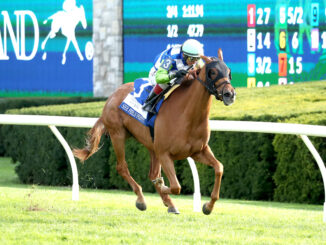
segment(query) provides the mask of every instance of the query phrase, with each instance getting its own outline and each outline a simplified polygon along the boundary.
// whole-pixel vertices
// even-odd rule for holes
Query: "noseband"
[[[215,84],[219,79],[227,77],[227,69],[228,69],[226,65],[221,65],[221,61],[219,60],[215,60],[210,63],[206,65],[206,71],[205,69],[206,75],[206,82],[205,82],[198,77],[197,78],[197,79],[208,91],[211,95],[214,95],[217,100],[219,100],[223,101],[223,93],[224,89],[227,84],[231,84],[229,80],[229,79],[218,84],[218,86],[215,86]],[[208,75],[209,69],[217,66],[221,69],[216,70],[220,71],[215,79],[211,79]],[[219,92],[218,90],[221,86],[222,88]],[[231,76],[228,77],[231,78]]]

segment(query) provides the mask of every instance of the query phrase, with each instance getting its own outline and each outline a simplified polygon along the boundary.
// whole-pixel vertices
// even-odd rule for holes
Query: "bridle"
[[[215,83],[222,78],[225,78],[229,68],[224,64],[223,66],[221,62],[219,59],[213,61],[206,65],[206,82],[205,82],[198,77],[197,78],[198,81],[207,89],[210,94],[214,95],[217,100],[219,100],[223,101],[224,92],[225,86],[228,84],[232,84],[230,83],[231,77],[231,72],[228,79],[215,86]],[[220,71],[215,79],[211,79],[208,74],[210,68],[215,67],[216,67],[218,66],[222,69],[217,69]],[[218,90],[221,86],[223,88],[219,90]]]

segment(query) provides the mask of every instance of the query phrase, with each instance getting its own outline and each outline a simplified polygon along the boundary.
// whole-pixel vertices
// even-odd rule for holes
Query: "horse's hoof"
[[[140,211],[144,211],[148,208],[147,207],[145,203],[142,203],[136,202],[136,206]]]
[[[202,208],[202,210],[205,215],[209,215],[210,214],[212,210],[210,210],[206,207],[207,205],[207,203],[205,203]]]
[[[168,208],[168,213],[180,214],[180,213],[176,207],[172,207],[172,206]]]

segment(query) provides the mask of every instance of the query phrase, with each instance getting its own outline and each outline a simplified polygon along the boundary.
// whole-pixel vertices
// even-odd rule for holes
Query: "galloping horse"
[[[64,50],[62,60],[62,64],[65,64],[66,60],[66,52],[69,46],[70,42],[72,42],[81,61],[84,59],[80,51],[76,38],[75,33],[75,29],[78,23],[81,22],[84,29],[88,28],[87,27],[87,23],[85,15],[85,11],[83,5],[79,7],[76,6],[68,12],[64,11],[59,11],[54,14],[44,21],[44,24],[46,24],[48,20],[52,19],[51,28],[49,33],[41,45],[43,51],[47,42],[49,38],[53,39],[56,35],[57,32],[61,29],[62,34],[67,38],[66,44]]]
[[[209,122],[209,113],[212,101],[211,95],[215,95],[216,99],[223,101],[226,106],[233,103],[235,99],[235,92],[230,82],[231,75],[230,70],[223,61],[222,49],[218,50],[218,59],[202,56],[206,66],[197,71],[196,78],[183,82],[170,96],[163,104],[157,116],[154,129],[154,141],[151,136],[149,128],[145,126],[121,110],[119,106],[124,99],[133,89],[133,83],[127,83],[118,88],[108,99],[103,109],[102,115],[88,134],[87,145],[84,149],[74,149],[74,155],[82,161],[84,161],[97,151],[102,133],[109,133],[117,159],[117,171],[130,185],[137,196],[136,207],[141,210],[146,210],[146,205],[142,189],[130,175],[125,158],[125,141],[127,137],[133,136],[149,150],[151,158],[149,177],[153,182],[164,203],[168,208],[168,212],[179,213],[168,194],[180,194],[181,187],[176,176],[174,161],[191,157],[196,161],[213,167],[215,172],[215,181],[210,201],[204,204],[203,209],[204,214],[210,214],[219,195],[220,186],[223,173],[223,166],[214,156],[208,144],[210,135]],[[161,176],[161,166],[169,181],[170,187],[164,185]]]

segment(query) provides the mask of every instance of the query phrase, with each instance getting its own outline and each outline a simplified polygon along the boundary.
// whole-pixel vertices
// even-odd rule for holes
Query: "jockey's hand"
[[[183,70],[179,70],[175,75],[175,76],[177,79],[185,76],[188,72],[189,71]]]
[[[185,80],[193,80],[197,78],[197,69],[193,68],[191,68],[185,76]]]
[[[189,70],[187,75],[186,76],[187,81],[188,80],[192,80],[196,78],[197,78],[197,73],[196,69],[192,69],[190,70]]]

